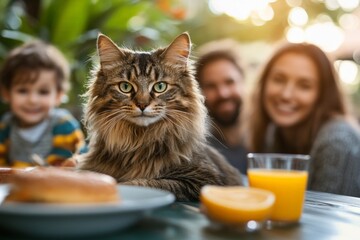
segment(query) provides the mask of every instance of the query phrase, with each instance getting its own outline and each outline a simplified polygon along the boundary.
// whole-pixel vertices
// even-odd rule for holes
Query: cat
[[[198,84],[194,78],[190,59],[191,42],[188,33],[182,33],[168,47],[156,49],[150,52],[141,52],[120,48],[107,36],[99,34],[97,41],[97,50],[100,63],[92,72],[86,96],[84,121],[89,137],[89,152],[83,155],[79,163],[81,169],[89,170],[107,174],[113,176],[120,184],[144,186],[163,189],[172,192],[179,201],[198,201],[201,187],[205,185],[242,185],[241,175],[238,171],[227,163],[224,157],[206,143],[206,137],[208,133],[208,119],[203,97],[200,92]]]

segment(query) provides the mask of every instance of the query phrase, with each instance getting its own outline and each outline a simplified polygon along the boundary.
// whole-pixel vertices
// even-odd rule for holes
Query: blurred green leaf
[[[77,1],[69,0],[62,0],[60,6],[58,6],[59,2],[54,4],[58,7],[56,10],[52,8],[52,11],[56,11],[57,21],[53,23],[53,28],[51,29],[52,37],[51,39],[54,44],[61,46],[65,46],[70,43],[76,40],[81,34],[84,30],[89,16],[88,13],[90,1],[86,0],[75,0]]]
[[[104,24],[104,28],[111,30],[113,29],[117,29],[119,31],[128,29],[127,28],[127,26],[129,19],[140,14],[141,12],[149,10],[147,9],[153,4],[149,1],[145,1],[147,2],[142,2],[131,5],[123,5],[118,7],[107,20],[108,21]]]
[[[18,45],[33,38],[38,38],[48,41],[61,49],[70,61],[72,68],[72,81],[73,87],[69,95],[70,102],[66,105],[72,109],[79,108],[81,100],[78,96],[85,91],[85,84],[91,65],[89,61],[90,56],[96,51],[96,39],[99,31],[110,36],[115,42],[137,49],[151,49],[155,47],[167,45],[177,35],[184,31],[188,31],[195,46],[217,39],[229,37],[244,43],[258,40],[272,42],[276,41],[284,37],[284,32],[288,25],[287,15],[291,8],[286,1],[272,1],[271,5],[275,13],[274,19],[261,26],[256,26],[249,20],[239,21],[226,15],[215,15],[208,9],[208,0],[195,0],[193,2],[178,0],[47,0],[0,0],[0,61],[4,58],[5,54]],[[344,13],[341,9],[333,10],[327,10],[324,1],[304,0],[300,4],[307,11],[310,21],[314,19],[320,14],[327,14],[336,23],[340,15]],[[174,15],[174,8],[181,6],[188,12],[194,11],[191,17],[181,20]],[[30,16],[26,6],[36,8],[40,2],[39,16]],[[168,9],[161,4],[169,5]]]
[[[34,39],[34,36],[24,33],[18,31],[4,30],[2,32],[2,36],[8,39],[16,40],[21,42],[25,42],[30,41]]]

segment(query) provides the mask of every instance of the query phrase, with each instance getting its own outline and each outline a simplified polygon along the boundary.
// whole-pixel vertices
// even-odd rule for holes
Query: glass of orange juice
[[[308,168],[310,159],[310,155],[280,154],[272,154],[268,153],[264,154],[250,153],[247,155],[248,161],[248,177],[250,186],[267,190],[273,192],[275,195],[275,202],[268,225],[269,227],[284,226],[292,225],[297,223],[301,217],[304,201],[308,175]]]

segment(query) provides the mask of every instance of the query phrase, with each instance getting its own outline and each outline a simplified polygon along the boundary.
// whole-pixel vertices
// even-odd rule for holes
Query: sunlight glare
[[[328,23],[319,23],[312,25],[305,29],[305,36],[306,42],[312,43],[321,47],[324,51],[328,52],[332,52],[338,49],[341,44],[343,43],[344,39],[344,33],[342,29],[336,26],[331,22],[326,22]]]
[[[359,17],[353,14],[344,14],[339,17],[339,25],[344,29],[350,30],[354,30],[358,28],[360,25],[360,21]]]
[[[226,10],[225,13],[230,16],[238,20],[246,20],[250,15],[252,10],[250,4],[245,4],[244,6],[243,2],[239,1],[231,1],[231,4],[228,5]]]
[[[252,25],[253,24],[256,26],[262,26],[267,22],[263,20],[262,19],[255,15],[254,14],[251,18]]]
[[[303,26],[307,24],[308,20],[308,15],[304,8],[298,7],[294,7],[296,8],[292,8],[290,12],[288,18],[288,22],[289,20],[290,25],[301,26]]]
[[[209,8],[214,14],[219,15],[226,12],[226,6],[227,6],[230,4],[226,2],[230,2],[231,4],[231,0],[209,0]]]
[[[340,7],[338,1],[336,0],[325,0],[325,5],[328,10],[336,10]]]
[[[263,9],[259,10],[258,14],[260,18],[261,19],[265,21],[269,21],[273,19],[274,15],[274,11],[270,5],[266,5]]]
[[[299,27],[291,27],[287,30],[286,35],[286,37],[289,42],[296,43],[301,43],[305,41],[305,33],[303,29]]]
[[[275,0],[254,0],[250,1],[220,0],[209,0],[209,7],[211,11],[215,14],[220,14],[224,13],[236,19],[241,20],[246,20],[254,13],[259,16],[260,19],[264,21],[270,21],[274,16],[274,12],[269,3]]]
[[[298,7],[302,5],[302,0],[286,0],[286,4],[287,2],[288,6],[293,7]]]
[[[338,3],[341,8],[346,11],[352,11],[358,7],[359,5],[359,0],[337,0]]]
[[[359,73],[359,69],[358,66],[355,62],[348,60],[339,60],[335,62],[335,66],[337,67],[338,73],[341,81],[347,84],[354,85],[359,84],[359,81],[360,79],[357,77]]]
[[[315,19],[315,22],[320,22],[324,23],[328,22],[332,22],[332,19],[328,14],[322,13],[318,15],[317,15]]]

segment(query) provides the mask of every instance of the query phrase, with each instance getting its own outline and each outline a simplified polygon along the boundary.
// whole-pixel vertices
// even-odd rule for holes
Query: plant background
[[[206,0],[72,0],[1,0],[0,5],[0,64],[11,49],[25,42],[35,38],[40,38],[55,45],[63,52],[70,62],[72,70],[71,80],[72,88],[68,96],[68,101],[63,105],[70,109],[77,118],[81,118],[82,111],[81,106],[82,102],[81,95],[85,90],[89,70],[91,66],[90,57],[96,53],[96,39],[99,32],[106,34],[120,45],[136,49],[147,50],[157,47],[166,45],[176,36],[182,32],[187,31],[191,36],[195,48],[208,41],[223,38],[232,38],[244,44],[260,41],[264,43],[271,44],[284,38],[285,30],[289,23],[287,17],[290,8],[283,0],[273,1],[271,4],[274,11],[274,19],[260,26],[252,24],[250,20],[238,21],[226,15],[215,15],[210,11]],[[321,13],[325,13],[336,22],[339,12],[344,10],[328,10],[322,1],[304,0],[301,5],[306,8],[310,19]],[[264,57],[265,55],[261,48],[256,48],[249,53],[253,56]],[[0,113],[7,109],[3,104],[0,109]],[[356,100],[359,94],[355,93],[352,97]],[[233,0],[248,2],[253,0]]]

